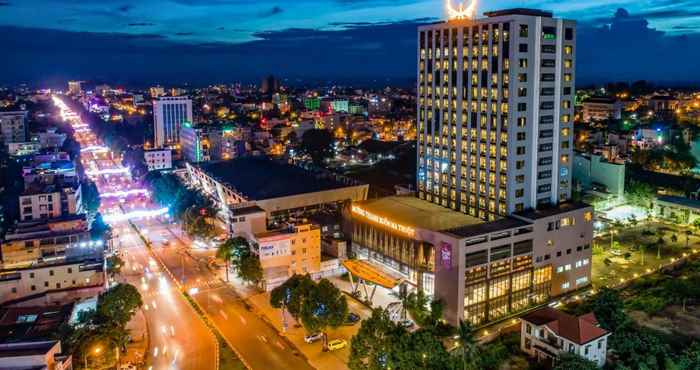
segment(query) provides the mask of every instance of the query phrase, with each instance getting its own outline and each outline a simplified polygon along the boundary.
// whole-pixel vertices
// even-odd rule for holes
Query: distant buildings
[[[521,349],[529,355],[550,366],[555,364],[559,355],[563,353],[573,353],[593,362],[600,368],[606,364],[608,339],[611,333],[599,327],[597,319],[593,313],[576,317],[546,306],[521,317]]]
[[[58,179],[51,183],[44,183],[37,181],[26,185],[24,192],[19,195],[20,213],[20,221],[29,221],[46,219],[78,214],[83,212],[81,196],[81,185],[76,181]]]
[[[165,90],[163,87],[159,86],[154,86],[156,87],[150,87],[149,89],[149,93],[152,98],[155,99],[157,98],[165,95]]]
[[[144,160],[149,171],[163,170],[172,168],[172,149],[145,149],[144,152]]]
[[[154,128],[154,148],[175,147],[180,143],[180,134],[181,126],[186,122],[193,123],[192,100],[186,97],[161,97],[153,100]]]
[[[82,82],[84,81],[69,81],[68,84],[68,93],[71,95],[77,96],[82,94],[83,90],[82,89]]]
[[[13,111],[11,112],[0,112],[0,142],[4,145],[11,143],[19,143],[26,142],[27,138],[27,130],[25,121],[26,119],[27,112],[23,111]]]
[[[305,96],[303,100],[304,107],[309,111],[317,111],[320,109],[320,105],[321,101],[319,97],[315,96]]]
[[[580,186],[582,191],[593,190],[600,193],[605,193],[620,198],[624,196],[625,172],[625,166],[624,162],[610,162],[604,159],[601,155],[576,152],[574,156],[573,175],[574,182],[576,186]]]
[[[226,160],[235,158],[241,155],[245,152],[244,134],[240,128],[230,125],[193,125],[186,123],[181,127],[180,142],[181,152],[184,159],[189,162],[194,163],[207,162],[211,160]]]
[[[591,97],[584,100],[582,104],[582,118],[583,122],[602,121],[610,119],[621,119],[622,108],[622,104],[618,99],[607,97]]]
[[[269,75],[262,80],[261,87],[260,91],[264,94],[271,94],[276,93],[279,89],[279,82],[274,76],[270,75]]]

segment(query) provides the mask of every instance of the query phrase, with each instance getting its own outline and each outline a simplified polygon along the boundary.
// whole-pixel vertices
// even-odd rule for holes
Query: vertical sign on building
[[[443,240],[440,244],[440,262],[442,266],[443,267],[447,269],[451,268],[452,262],[452,246],[451,244],[444,241]]]

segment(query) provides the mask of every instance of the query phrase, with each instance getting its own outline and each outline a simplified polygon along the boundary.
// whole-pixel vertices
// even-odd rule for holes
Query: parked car
[[[328,350],[331,351],[341,349],[347,346],[347,341],[343,339],[337,339],[329,341],[328,346]]]
[[[304,341],[307,343],[313,343],[323,338],[323,334],[319,332],[316,333],[313,333],[309,334],[304,337]]]
[[[350,312],[347,317],[345,321],[344,325],[350,326],[355,324],[360,321],[360,317],[356,313]]]
[[[411,328],[415,325],[413,321],[409,319],[404,319],[400,321],[399,322],[398,324],[402,327],[409,329]]]

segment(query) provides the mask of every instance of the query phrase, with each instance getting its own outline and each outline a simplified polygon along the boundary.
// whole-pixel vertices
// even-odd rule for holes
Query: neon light
[[[90,176],[96,175],[111,174],[120,174],[124,173],[128,174],[129,173],[129,169],[124,167],[120,167],[118,168],[111,168],[99,170],[90,170],[86,171],[86,174]]]
[[[113,214],[105,215],[102,219],[106,222],[116,222],[141,218],[149,217],[153,217],[160,216],[166,214],[169,210],[169,208],[165,207],[164,208],[152,210],[137,210],[125,213],[117,214]],[[146,231],[142,231],[145,233]]]
[[[359,206],[353,205],[351,209],[353,213],[354,213],[366,218],[371,221],[387,227],[394,230],[405,234],[411,237],[415,237],[415,229],[409,226],[402,225],[392,221],[382,216],[376,215],[361,208]]]
[[[471,0],[470,4],[465,8],[464,2],[460,2],[456,10],[452,5],[452,0],[446,0],[446,8],[448,19],[474,19],[476,12],[477,0]]]
[[[122,191],[116,191],[112,192],[100,193],[100,197],[102,198],[111,197],[125,197],[131,195],[140,194],[147,195],[149,194],[147,189],[130,189],[132,190]]]

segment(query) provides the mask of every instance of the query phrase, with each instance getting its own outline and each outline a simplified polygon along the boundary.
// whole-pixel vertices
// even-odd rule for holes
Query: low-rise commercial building
[[[584,122],[601,121],[611,119],[621,119],[622,103],[615,98],[605,97],[589,97],[583,101],[582,117]]]
[[[71,355],[62,355],[61,342],[57,340],[51,340],[49,341],[32,341],[12,343],[0,343],[0,368],[4,369],[21,370],[34,370],[38,369],[57,370],[73,370],[72,359]]]
[[[580,186],[581,190],[587,191],[592,190],[618,197],[624,196],[625,171],[625,166],[624,162],[610,162],[604,159],[601,155],[577,152],[575,151],[573,169],[573,178],[575,186]]]
[[[657,217],[666,219],[676,223],[691,224],[700,218],[700,200],[677,196],[665,195],[661,195],[656,197],[653,203],[654,211]]]
[[[396,196],[354,203],[345,213],[347,234],[352,236],[352,252],[358,259],[366,259],[403,278],[404,282],[445,302],[445,318],[453,325],[464,319],[474,325],[484,324],[548,301],[552,298],[588,286],[591,276],[592,206],[575,203],[563,203],[558,206],[539,210],[528,210],[489,222],[409,196]]]
[[[264,278],[264,285],[267,290],[271,290],[275,287],[280,285],[294,274],[309,274],[313,276],[318,275],[321,270],[320,230],[317,226],[309,224],[291,225],[280,229],[268,231],[256,234],[253,239],[253,251],[259,256]]]
[[[0,255],[3,269],[25,267],[55,261],[62,261],[66,259],[84,257],[98,257],[102,256],[104,240],[92,240],[85,215],[72,215],[58,219],[20,222],[7,232],[0,245]]]
[[[545,307],[522,316],[521,327],[521,350],[540,361],[551,366],[555,364],[560,354],[569,352],[576,354],[595,363],[598,367],[602,367],[606,364],[607,352],[607,341],[611,333],[599,327],[596,316],[592,313],[576,317],[549,307]]]
[[[180,138],[180,142],[183,158],[187,161],[193,163],[207,162],[214,160],[226,160],[238,157],[245,153],[245,144],[242,140],[243,136],[243,132],[236,127],[229,125],[201,125],[197,126],[189,124],[184,124],[181,129]]]
[[[269,220],[282,219],[291,214],[318,209],[327,205],[336,205],[351,201],[359,201],[367,198],[368,185],[328,173],[312,172],[297,166],[260,157],[242,157],[237,159],[195,165],[190,163],[186,165],[190,183],[212,198],[219,211],[219,216],[225,224],[231,225],[232,215],[230,211],[232,205],[243,207],[256,205],[265,211]]]

